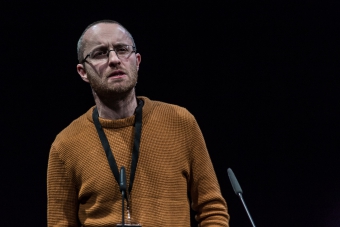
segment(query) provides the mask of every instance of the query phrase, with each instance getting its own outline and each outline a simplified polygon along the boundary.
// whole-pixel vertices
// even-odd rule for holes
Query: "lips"
[[[109,74],[108,78],[113,77],[117,77],[122,76],[126,74],[124,71],[120,70],[117,70],[115,71],[110,74]]]

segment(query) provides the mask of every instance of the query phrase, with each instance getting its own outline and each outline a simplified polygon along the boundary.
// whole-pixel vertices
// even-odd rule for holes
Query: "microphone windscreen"
[[[228,170],[227,170],[229,178],[233,188],[236,195],[238,195],[238,193],[241,193],[242,195],[243,192],[238,182],[236,177],[233,172],[229,167]]]
[[[125,191],[127,187],[126,184],[126,177],[125,168],[123,165],[120,170],[120,181],[119,183],[120,191],[124,191],[123,190]]]

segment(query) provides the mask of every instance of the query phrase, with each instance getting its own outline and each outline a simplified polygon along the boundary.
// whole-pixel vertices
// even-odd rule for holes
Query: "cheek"
[[[125,65],[122,67],[124,67],[130,72],[136,71],[135,70],[136,66],[135,62],[131,61],[125,62]]]
[[[95,79],[101,78],[105,71],[106,67],[103,65],[93,65],[88,67],[87,68],[87,73],[89,78],[89,76]]]
[[[95,67],[97,69],[97,73],[100,75],[101,75],[106,71],[104,70],[108,67],[104,65],[99,65]]]
[[[95,81],[99,81],[100,79],[100,77],[97,72],[92,69],[91,69],[87,71],[87,77],[89,81],[90,82]]]

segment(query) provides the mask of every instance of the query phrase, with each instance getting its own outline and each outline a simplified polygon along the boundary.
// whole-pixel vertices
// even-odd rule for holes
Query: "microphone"
[[[239,196],[248,216],[253,227],[255,227],[255,225],[254,221],[253,221],[251,216],[243,199],[242,194],[243,192],[238,182],[236,177],[231,169],[232,168],[228,168],[227,172],[234,191],[237,196]]]
[[[142,225],[138,224],[131,223],[130,208],[129,210],[130,205],[128,192],[127,188],[126,173],[125,168],[123,165],[120,169],[119,178],[119,188],[122,194],[122,223],[116,225],[116,227],[127,227],[125,226],[134,227],[142,227],[140,226]],[[125,219],[124,214],[125,213],[124,204],[125,198],[127,202],[127,223],[125,223]]]
[[[227,171],[228,173],[228,175],[232,185],[234,191],[237,196],[240,192],[242,194],[243,192],[236,178],[236,177],[233,172],[229,167]]]
[[[119,187],[121,192],[124,192],[122,191],[126,192],[127,187],[126,178],[126,173],[125,168],[123,165],[120,169],[120,178]]]
[[[124,200],[126,196],[126,177],[125,168],[123,165],[120,169],[120,172],[119,187],[122,194],[122,227],[126,226],[125,225],[125,223],[124,212],[125,212],[124,207]]]

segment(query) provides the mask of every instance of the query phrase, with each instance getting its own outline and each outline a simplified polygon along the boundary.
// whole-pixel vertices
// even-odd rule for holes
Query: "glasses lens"
[[[107,61],[108,58],[111,51],[115,52],[118,58],[121,59],[127,59],[131,54],[134,50],[134,48],[133,46],[125,45],[117,45],[119,46],[115,46],[113,50],[106,49],[102,49],[96,50],[91,53],[90,54],[88,60],[89,60],[93,63],[97,63]]]
[[[123,46],[119,46],[115,47],[115,51],[118,57],[120,58],[124,58],[124,59],[129,57],[133,50],[133,47],[131,46],[125,45],[121,45]]]
[[[123,55],[129,52],[129,46],[119,46],[115,48],[115,52],[119,54],[119,55]]]
[[[89,57],[91,57],[89,58],[95,60],[99,60],[106,59],[107,58],[108,52],[110,50],[104,49],[102,50],[96,50],[91,53]]]

